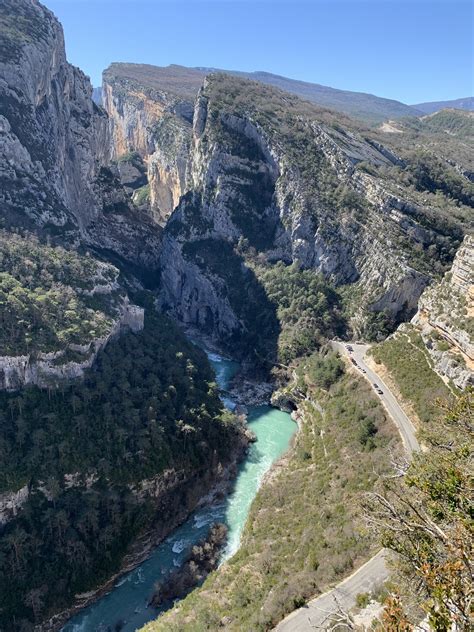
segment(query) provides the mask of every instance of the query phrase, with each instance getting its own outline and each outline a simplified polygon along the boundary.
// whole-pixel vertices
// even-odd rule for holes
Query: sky
[[[367,92],[409,103],[454,99],[473,95],[473,4],[464,0],[128,0],[41,0],[57,15],[64,27],[68,59],[91,77],[94,86],[101,85],[101,72],[113,61],[144,63],[159,65],[177,64],[249,71],[260,70],[343,89]]]

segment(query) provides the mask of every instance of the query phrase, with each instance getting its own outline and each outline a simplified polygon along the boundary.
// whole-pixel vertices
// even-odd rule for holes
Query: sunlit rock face
[[[339,286],[350,285],[353,298],[352,326],[357,336],[374,313],[382,313],[394,325],[413,316],[420,295],[431,279],[428,266],[414,264],[414,252],[440,240],[450,240],[418,220],[425,211],[401,191],[370,172],[370,166],[390,169],[403,163],[390,149],[365,139],[348,118],[337,124],[334,116],[326,111],[306,112],[304,103],[256,84],[218,74],[207,77],[195,103],[192,138],[187,175],[187,191],[166,226],[161,257],[162,277],[161,304],[181,321],[207,329],[222,339],[243,326],[229,302],[225,289],[228,280],[224,264],[220,271],[207,268],[197,250],[212,243],[212,249],[219,253],[219,242],[241,249],[240,244],[253,248],[267,264],[280,260],[319,272]],[[275,125],[276,114],[270,114],[272,100],[288,110]],[[368,169],[357,168],[362,162]]]
[[[474,237],[467,235],[457,253],[451,269],[439,283],[435,283],[424,291],[419,302],[419,308],[412,322],[420,328],[427,349],[433,360],[435,368],[439,374],[453,381],[455,385],[462,389],[474,384]]]
[[[92,86],[84,73],[66,61],[62,28],[51,12],[34,0],[3,0],[2,17],[5,23],[3,45],[0,60],[0,200],[4,225],[25,227],[73,241],[78,240],[113,252],[135,264],[156,267],[159,244],[159,230],[142,214],[131,206],[119,180],[116,168],[110,166],[111,146],[108,116],[92,99]]]
[[[191,85],[183,84],[178,66],[176,80],[172,81],[161,69],[152,66],[129,64],[113,64],[104,72],[102,93],[104,106],[110,118],[111,144],[112,155],[119,165],[136,161],[138,155],[145,167],[147,190],[141,195],[133,194],[133,199],[140,202],[146,199],[148,211],[155,222],[163,225],[187,189],[187,180],[186,176],[191,144],[193,101],[200,83],[193,79]]]

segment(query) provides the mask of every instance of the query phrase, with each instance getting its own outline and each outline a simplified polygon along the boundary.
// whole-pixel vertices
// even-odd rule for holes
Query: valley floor
[[[243,632],[270,630],[288,613],[301,606],[311,597],[350,573],[378,550],[371,533],[366,531],[359,499],[361,494],[371,489],[379,476],[390,471],[392,459],[403,453],[397,431],[367,382],[351,370],[333,378],[328,390],[318,387],[310,365],[297,372],[296,389],[306,392],[296,412],[300,430],[293,448],[284,459],[284,467],[275,467],[259,492],[252,506],[239,551],[198,589],[166,614],[144,628],[145,632],[204,631],[220,629]]]

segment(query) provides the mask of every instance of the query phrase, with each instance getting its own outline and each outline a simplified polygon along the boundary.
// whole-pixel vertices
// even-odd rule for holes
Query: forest
[[[97,338],[104,336],[110,331],[121,295],[115,288],[118,272],[114,266],[100,262],[88,256],[60,247],[54,247],[43,244],[31,234],[21,235],[0,231],[0,355],[19,355],[37,352],[49,352],[63,350],[68,343],[84,345]],[[104,289],[100,292],[94,292],[95,285]]]
[[[0,529],[0,629],[28,630],[51,611],[69,605],[74,595],[98,585],[118,569],[129,544],[158,518],[165,525],[169,508],[133,492],[140,481],[156,476],[166,469],[180,473],[185,481],[192,474],[194,480],[228,456],[241,439],[234,416],[223,410],[211,368],[203,351],[191,344],[167,318],[147,310],[144,330],[138,334],[128,333],[110,342],[99,355],[93,369],[87,371],[83,380],[70,382],[57,390],[44,390],[31,386],[16,393],[0,393],[0,459],[2,463],[0,489],[9,490],[28,485],[29,497],[19,514]]]

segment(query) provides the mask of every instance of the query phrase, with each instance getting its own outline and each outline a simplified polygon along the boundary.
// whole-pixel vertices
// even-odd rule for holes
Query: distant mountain
[[[448,101],[426,102],[412,105],[411,107],[417,109],[426,114],[433,113],[442,109],[452,108],[469,111],[474,111],[474,97],[466,97]]]
[[[214,68],[200,67],[192,68],[176,65],[161,67],[143,64],[114,63],[111,67],[115,76],[119,75],[123,79],[137,80],[146,85],[162,90],[168,90],[182,97],[193,98],[202,84],[204,76],[214,72],[220,72],[257,81],[261,83],[274,86],[318,105],[339,111],[370,123],[378,123],[391,118],[398,118],[408,116],[419,116],[421,112],[412,107],[397,101],[383,98],[370,94],[341,90],[317,84],[292,79],[262,71],[254,72],[231,71]],[[111,73],[109,68],[106,73]]]
[[[314,83],[296,80],[262,71],[250,72],[232,71],[224,70],[226,73],[255,80],[265,84],[274,86],[324,107],[343,112],[351,116],[371,123],[380,122],[389,118],[397,118],[405,116],[416,116],[421,114],[416,108],[397,101],[376,96],[372,94],[338,89]],[[198,70],[209,72],[214,69],[199,69]]]
[[[427,132],[431,134],[446,135],[466,141],[471,141],[474,137],[474,112],[460,110],[452,108],[447,108],[419,117],[408,117],[394,121],[384,122],[380,128],[383,132],[395,132],[402,133],[408,131],[423,132]],[[459,154],[461,146],[457,143],[454,148],[456,154]]]

